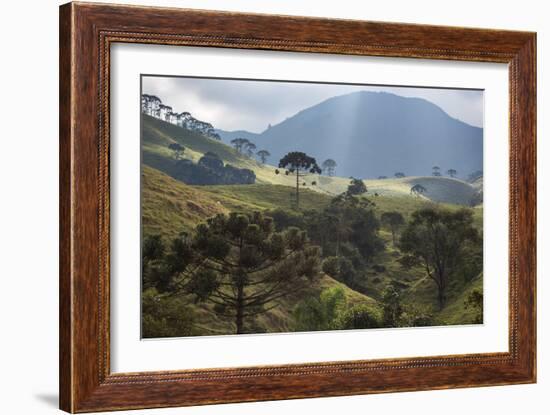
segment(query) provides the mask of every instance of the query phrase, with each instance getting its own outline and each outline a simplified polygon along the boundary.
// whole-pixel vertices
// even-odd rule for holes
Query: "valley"
[[[245,155],[226,143],[142,114],[142,237],[161,240],[165,251],[183,235],[193,235],[200,225],[217,215],[228,217],[232,213],[247,215],[251,212],[260,212],[274,219],[274,225],[282,230],[295,226],[308,231],[308,236],[323,245],[323,265],[321,274],[303,289],[268,302],[265,309],[247,320],[244,331],[254,333],[296,331],[306,324],[303,310],[330,310],[329,304],[337,304],[338,312],[323,322],[311,323],[308,330],[346,328],[341,317],[356,313],[381,322],[388,312],[388,289],[395,290],[400,299],[400,320],[395,325],[430,325],[471,324],[476,322],[478,310],[466,305],[470,293],[483,290],[482,275],[477,264],[468,264],[468,278],[454,278],[447,288],[444,308],[439,307],[434,283],[420,264],[404,267],[401,261],[404,255],[394,241],[391,228],[384,223],[384,214],[390,212],[400,214],[404,221],[399,234],[421,209],[443,209],[449,212],[460,212],[466,208],[471,213],[474,228],[482,232],[483,207],[474,196],[483,191],[479,180],[473,183],[449,177],[422,176],[361,180],[366,190],[341,202],[337,201],[349,190],[350,178],[323,174],[310,174],[299,183],[299,207],[295,206],[296,179],[293,174],[275,173],[281,168]],[[151,284],[143,293],[144,308],[149,314],[145,318],[145,337],[228,334],[234,331],[234,324],[215,303],[197,300],[194,294],[167,295]],[[254,172],[254,183],[190,185],[179,179],[183,165],[186,169],[203,164],[212,156],[225,170],[229,164],[233,170]],[[335,215],[371,215],[366,232],[373,237],[361,245],[350,236],[353,230],[326,234],[312,226],[312,218],[328,219]],[[331,258],[342,258],[337,272],[329,277],[325,263]],[[174,313],[185,313],[189,320],[168,324]],[[343,274],[342,265],[353,264],[353,280]],[[185,149],[177,158],[169,147],[177,143]],[[411,192],[415,185],[424,191]],[[220,291],[221,298],[230,294]],[[336,229],[344,229],[341,221]],[[339,220],[353,220],[343,216]]]

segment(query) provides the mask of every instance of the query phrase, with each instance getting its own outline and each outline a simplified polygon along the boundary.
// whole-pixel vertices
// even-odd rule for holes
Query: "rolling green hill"
[[[220,141],[209,138],[197,133],[142,114],[142,141],[143,163],[164,172],[170,172],[171,168],[176,162],[167,146],[176,142],[185,147],[184,157],[196,163],[207,151],[216,153],[224,162],[239,168],[246,168],[255,172],[257,184],[272,184],[293,187],[296,181],[293,177],[275,173],[276,166],[269,164],[262,164],[255,160],[237,152],[236,150]],[[469,205],[472,198],[479,188],[477,183],[472,184],[456,179],[445,177],[420,177],[391,178],[380,180],[364,180],[371,195],[376,193],[382,196],[399,196],[430,200],[436,202]],[[349,178],[311,175],[307,182],[315,181],[317,186],[308,186],[309,190],[328,195],[336,195],[345,191],[349,183]],[[423,196],[412,196],[409,189],[417,183],[428,189]]]
[[[197,224],[218,213],[227,213],[232,211],[256,209],[260,210],[273,209],[288,200],[288,188],[284,186],[262,185],[220,186],[190,186],[180,182],[153,168],[144,165],[142,173],[142,224],[144,237],[160,233],[167,241],[183,231],[191,232]],[[279,300],[279,306],[255,318],[255,332],[281,332],[293,329],[288,325],[292,322],[291,314],[296,304],[305,297],[318,296],[324,289],[338,286],[342,288],[349,304],[365,303],[374,308],[378,308],[377,302],[368,296],[355,291],[326,275],[322,275],[305,293],[292,294]],[[212,311],[212,304],[193,304],[192,309],[196,324],[206,333],[212,335],[231,332],[233,323],[218,317]],[[329,203],[331,197],[307,190],[303,194],[302,203],[310,208],[321,208]]]
[[[142,173],[142,220],[144,236],[155,234],[161,234],[167,239],[175,237],[182,231],[190,232],[197,224],[218,213],[252,209],[267,210],[288,204],[289,188],[285,186],[264,184],[248,185],[208,186],[188,186],[151,167],[144,166]],[[306,295],[318,295],[322,289],[338,285],[345,288],[345,292],[351,304],[364,301],[376,307],[386,286],[393,281],[397,281],[402,289],[406,300],[433,311],[436,306],[433,282],[425,277],[424,271],[419,268],[404,270],[398,262],[399,252],[392,244],[390,231],[382,227],[380,234],[386,244],[386,250],[377,255],[366,272],[366,278],[361,284],[361,293],[353,290],[325,275]],[[478,278],[470,285],[465,286],[460,283],[450,289],[448,306],[437,317],[437,321],[447,324],[466,322],[472,318],[471,311],[465,310],[463,304],[469,290],[482,287],[482,278]],[[426,199],[404,196],[380,196],[371,198],[374,202],[377,216],[391,210],[400,212],[407,218],[416,210],[434,203]],[[257,319],[258,331],[288,331],[289,314],[299,299],[291,296],[281,301],[281,306],[274,309]],[[195,308],[199,324],[208,325],[212,335],[218,330],[222,332],[228,329],[228,322],[217,318],[213,324],[209,306],[201,305]],[[309,190],[304,190],[301,196],[303,206],[308,209],[321,209],[330,202],[330,196]],[[483,209],[475,209],[475,223],[481,229]],[[459,209],[456,205],[444,204],[448,209]]]

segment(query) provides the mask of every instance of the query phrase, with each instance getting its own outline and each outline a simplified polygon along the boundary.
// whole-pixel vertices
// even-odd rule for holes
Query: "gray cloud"
[[[456,90],[446,89],[328,84],[235,80],[195,78],[165,77],[143,76],[142,81],[142,89],[144,93],[158,95],[166,105],[170,105],[178,112],[187,111],[197,118],[212,123],[215,127],[229,131],[242,129],[254,132],[261,132],[266,129],[268,124],[274,125],[304,109],[317,104],[331,97],[364,90],[371,91],[384,91],[403,96],[423,98],[439,106],[451,116],[474,126],[483,126],[483,92],[478,90]]]

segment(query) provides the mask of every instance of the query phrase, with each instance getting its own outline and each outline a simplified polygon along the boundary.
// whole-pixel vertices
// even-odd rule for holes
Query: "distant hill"
[[[408,98],[388,93],[363,91],[331,98],[304,110],[259,134],[244,131],[230,132],[217,131],[226,143],[237,136],[246,138],[254,142],[258,149],[267,149],[271,154],[270,162],[274,164],[290,149],[305,152],[315,157],[319,163],[328,158],[334,159],[338,165],[336,169],[337,175],[346,177],[373,178],[380,176],[391,176],[399,170],[410,176],[425,176],[431,174],[431,166],[438,165],[444,173],[449,168],[457,169],[459,176],[464,177],[473,171],[483,169],[483,129],[471,126],[451,117],[440,108],[427,100],[416,98]]]
[[[244,130],[228,131],[223,130],[219,129],[215,129],[215,131],[220,137],[223,142],[229,145],[232,139],[239,138],[245,138],[253,142],[255,142],[261,135],[261,134],[249,132]]]

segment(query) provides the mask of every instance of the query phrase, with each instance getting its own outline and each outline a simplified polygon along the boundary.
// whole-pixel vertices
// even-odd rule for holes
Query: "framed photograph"
[[[68,413],[527,383],[536,382],[536,232],[536,34],[523,32],[96,4],[70,3],[60,7],[60,407]]]

